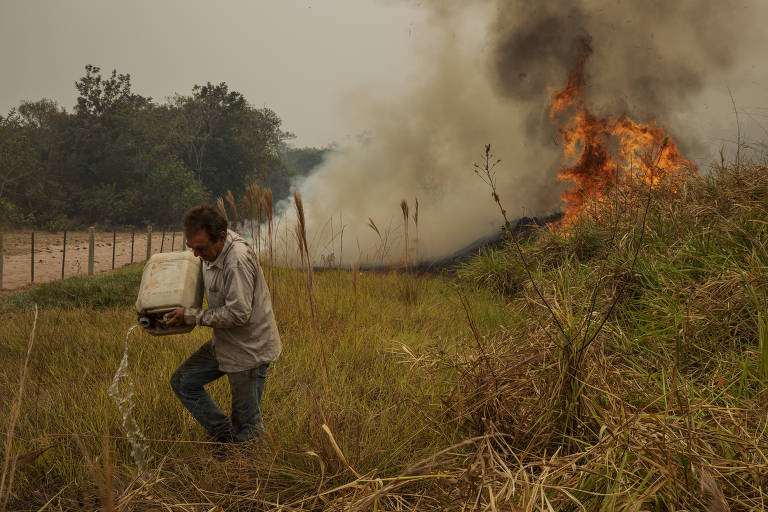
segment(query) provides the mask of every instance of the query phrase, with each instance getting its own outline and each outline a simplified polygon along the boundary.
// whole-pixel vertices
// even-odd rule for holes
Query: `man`
[[[203,279],[209,309],[179,308],[165,315],[167,325],[193,324],[213,327],[213,337],[186,360],[174,373],[171,380],[173,390],[192,415],[218,442],[241,442],[253,439],[263,432],[260,403],[268,366],[281,353],[281,342],[274,318],[269,291],[255,253],[242,237],[227,228],[228,222],[212,205],[202,204],[187,211],[182,219],[188,247],[202,260]],[[203,386],[227,374],[231,390],[232,415],[231,419],[218,407]]]

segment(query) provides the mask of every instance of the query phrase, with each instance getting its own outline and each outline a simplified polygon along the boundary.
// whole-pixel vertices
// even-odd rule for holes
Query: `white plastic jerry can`
[[[161,253],[151,256],[144,268],[136,304],[139,324],[153,336],[187,333],[193,329],[195,325],[183,325],[167,328],[162,315],[179,307],[193,307],[198,308],[202,307],[203,287],[201,261],[189,251],[179,252]]]

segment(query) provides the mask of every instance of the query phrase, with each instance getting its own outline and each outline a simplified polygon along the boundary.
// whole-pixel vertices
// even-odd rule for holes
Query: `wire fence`
[[[138,262],[145,261],[155,253],[183,250],[185,242],[182,231],[153,231],[151,226],[145,230],[97,231],[93,227],[86,231],[67,231],[55,233],[28,231],[0,232],[0,290],[13,290],[35,283],[48,282],[78,275],[89,275],[122,267]]]

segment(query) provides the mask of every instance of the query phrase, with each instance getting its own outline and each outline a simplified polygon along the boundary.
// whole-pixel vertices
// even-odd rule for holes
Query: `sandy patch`
[[[35,232],[34,275],[34,283],[45,282],[62,279],[62,257],[65,256],[64,267],[64,277],[88,274],[88,232],[67,232],[66,253],[63,252],[63,233]],[[31,269],[33,258],[31,252],[31,232],[5,232],[3,236],[3,262],[2,289],[7,290],[17,289],[31,284]],[[114,249],[114,268],[119,268],[129,264],[146,260],[147,232],[135,232],[133,244],[133,261],[131,257],[131,232],[117,232]],[[95,232],[94,272],[102,272],[113,268],[113,232]],[[181,232],[166,233],[164,239],[161,232],[152,234],[151,254],[176,250],[181,250],[182,244]]]

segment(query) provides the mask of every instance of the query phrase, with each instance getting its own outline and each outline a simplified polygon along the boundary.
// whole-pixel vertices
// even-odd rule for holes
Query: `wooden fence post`
[[[93,226],[89,228],[89,243],[88,266],[88,275],[93,275],[94,271],[95,247],[95,229]]]
[[[34,268],[35,260],[34,262],[35,252],[35,233],[33,230],[31,233],[31,257],[30,261],[31,265],[30,268],[30,272],[31,282],[34,283]]]
[[[112,270],[114,270],[115,266],[115,262],[116,242],[116,230],[113,230],[113,234],[112,255]]]
[[[2,290],[3,286],[3,252],[4,254],[3,247],[3,242],[4,234],[1,230],[0,233],[0,290]]]
[[[66,242],[67,234],[66,229],[63,234],[62,260],[61,277],[62,281],[64,279],[65,273],[66,248]]]
[[[146,256],[146,260],[149,260],[151,253],[152,231],[152,226],[148,224],[147,231],[147,235]]]
[[[130,264],[133,264],[134,260],[134,245],[135,233],[135,229],[133,229],[131,235],[131,247]]]

